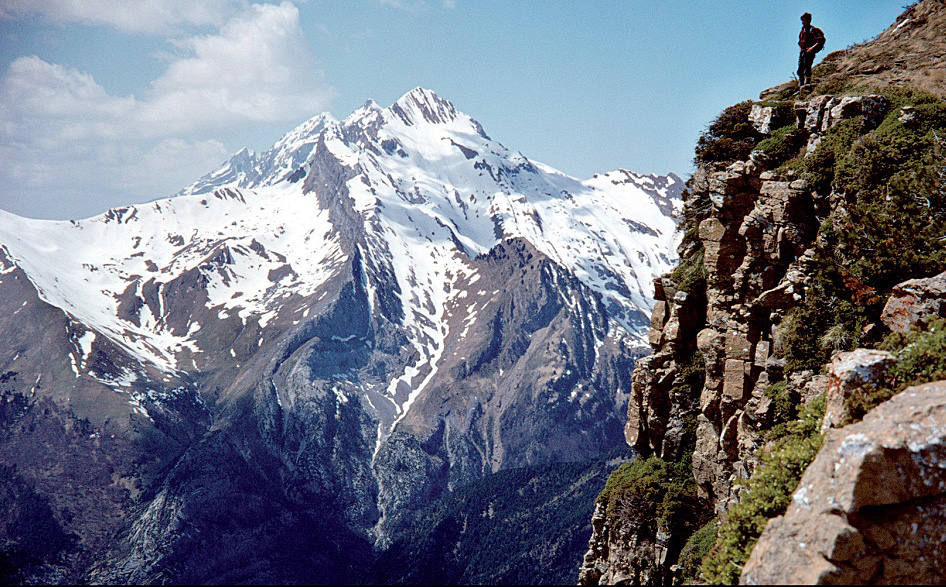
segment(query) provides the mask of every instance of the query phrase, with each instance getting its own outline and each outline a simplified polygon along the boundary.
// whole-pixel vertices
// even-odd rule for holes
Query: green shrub
[[[822,395],[811,402],[801,410],[798,419],[783,427],[784,435],[773,441],[759,452],[759,462],[752,477],[745,483],[746,488],[739,503],[730,508],[719,531],[717,539],[700,566],[704,577],[708,582],[732,584],[738,582],[741,571],[769,519],[784,513],[804,471],[814,458],[822,443],[820,428],[825,408],[825,401]]]
[[[822,255],[818,258],[817,271],[801,304],[790,311],[782,323],[782,342],[779,350],[785,356],[787,370],[794,371],[806,369],[817,370],[831,358],[832,353],[842,350],[848,350],[861,343],[865,326],[879,315],[882,305],[880,298],[867,300],[869,290],[845,279],[843,269],[833,258]]]
[[[946,182],[946,101],[914,90],[899,88],[885,93],[892,107],[877,129],[866,133],[860,116],[843,122],[827,132],[818,148],[808,158],[791,160],[785,167],[797,169],[820,194],[833,190],[845,199],[843,212],[827,218],[819,230],[814,278],[802,304],[790,312],[783,326],[783,351],[790,369],[818,369],[834,352],[877,343],[863,328],[878,321],[882,307],[894,285],[911,276],[936,274],[946,269]],[[916,124],[908,128],[898,119],[901,106],[913,104],[917,112]]]
[[[796,161],[795,167],[802,172],[802,176],[816,192],[826,194],[830,191],[837,160],[842,159],[850,150],[851,146],[860,135],[864,124],[864,117],[858,116],[841,122],[825,133],[814,152],[807,156]]]
[[[788,389],[785,381],[780,381],[767,387],[763,390],[763,394],[772,400],[772,411],[773,415],[772,424],[768,438],[773,439],[783,435],[778,432],[782,426],[792,421],[797,417],[799,396],[796,392]]]
[[[629,510],[639,523],[655,522],[681,531],[684,536],[698,525],[704,517],[700,506],[690,465],[693,453],[689,453],[678,462],[668,462],[654,456],[646,458],[640,457],[629,463],[625,463],[612,473],[597,500],[606,506],[608,517],[616,515],[619,508]]]
[[[770,136],[760,142],[755,149],[765,154],[770,166],[775,167],[797,155],[799,151],[807,142],[807,134],[793,123],[773,131]]]
[[[752,106],[752,101],[748,100],[726,108],[708,127],[698,139],[695,151],[695,161],[696,165],[709,163],[716,164],[723,164],[746,159],[756,144],[763,137],[751,124],[747,118]]]
[[[702,244],[699,244],[691,256],[680,261],[670,274],[670,278],[676,285],[678,290],[689,292],[705,289],[706,272],[704,266],[704,248]]]
[[[717,520],[714,518],[691,535],[682,549],[678,558],[678,564],[680,568],[680,576],[684,584],[690,584],[698,582],[700,578],[700,565],[715,543],[717,535]]]
[[[866,385],[859,388],[849,395],[846,401],[847,415],[844,425],[860,420],[873,408],[910,386],[946,379],[946,320],[939,318],[931,321],[925,329],[915,329],[908,333],[894,332],[887,336],[880,348],[894,352],[898,360],[896,364],[890,368],[884,380],[878,385]]]
[[[898,362],[891,370],[889,374],[893,381],[902,386],[908,386],[946,379],[946,320],[939,318],[931,321],[925,330],[914,330],[908,338],[909,342],[898,354]]]
[[[942,245],[946,232],[946,193],[944,189],[942,173],[946,166],[946,154],[935,130],[922,135],[898,125],[883,132],[872,133],[854,145],[850,153],[838,166],[836,189],[848,194],[853,201],[847,216],[836,221],[833,229],[842,259],[853,277],[885,294],[906,276],[935,274],[946,268],[946,248]]]

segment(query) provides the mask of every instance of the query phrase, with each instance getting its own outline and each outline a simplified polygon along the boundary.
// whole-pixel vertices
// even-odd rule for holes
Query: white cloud
[[[110,26],[123,31],[156,33],[169,32],[192,26],[217,26],[225,22],[227,18],[245,6],[245,0],[18,0],[4,0],[0,7],[0,19],[15,19],[39,14],[50,21],[61,23],[73,22]]]
[[[15,59],[0,80],[0,207],[22,213],[22,190],[27,189],[50,194],[57,190],[86,195],[113,194],[119,204],[133,196],[151,198],[171,194],[220,163],[228,153],[214,134],[241,128],[251,129],[261,123],[294,122],[324,110],[332,93],[319,71],[303,39],[297,7],[287,1],[279,5],[254,5],[227,21],[216,34],[191,37],[174,42],[181,53],[141,95],[113,96],[89,74],[32,56]],[[90,212],[104,208],[94,204]]]
[[[255,5],[228,22],[217,34],[190,38],[174,44],[192,55],[170,64],[166,72],[152,83],[153,97],[141,113],[145,120],[184,125],[224,123],[234,118],[263,121],[285,120],[303,113],[313,113],[327,104],[330,92],[307,49],[299,23],[298,9],[291,3],[285,2],[279,5]]]
[[[32,140],[43,146],[51,148],[63,141],[81,140],[89,138],[113,138],[121,132],[120,125],[129,118],[133,117],[139,105],[134,97],[117,97],[109,95],[90,75],[47,62],[36,56],[18,58],[12,62],[0,83],[0,119],[4,124],[5,134]]]

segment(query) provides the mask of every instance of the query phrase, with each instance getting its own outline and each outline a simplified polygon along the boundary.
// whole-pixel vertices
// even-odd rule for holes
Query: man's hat
[[[811,13],[807,12],[805,12],[801,17],[802,20],[809,20],[809,22],[812,18],[812,17]]]

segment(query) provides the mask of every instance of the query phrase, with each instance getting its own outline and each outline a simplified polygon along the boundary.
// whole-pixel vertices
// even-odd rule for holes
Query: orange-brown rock
[[[941,584],[946,582],[946,403],[946,380],[909,388],[871,411],[862,422],[828,432],[824,445],[804,475],[785,515],[770,520],[744,569],[741,584],[799,584],[880,583]]]
[[[904,332],[908,331],[913,327],[922,327],[933,317],[946,317],[946,271],[933,277],[921,279],[912,279],[899,284],[895,287],[882,312],[881,319],[886,326],[894,331]]]
[[[886,351],[867,349],[857,349],[853,351],[837,353],[833,357],[828,372],[828,381],[825,414],[821,431],[841,425],[848,416],[847,403],[852,394],[861,393],[866,388],[878,388],[885,383],[884,378],[888,370],[896,361],[892,354]]]

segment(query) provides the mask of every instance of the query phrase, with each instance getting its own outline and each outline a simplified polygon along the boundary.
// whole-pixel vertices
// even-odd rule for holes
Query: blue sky
[[[325,109],[342,118],[370,97],[385,106],[416,85],[431,88],[480,121],[492,137],[534,159],[581,178],[620,167],[643,172],[689,174],[693,145],[700,131],[722,108],[791,78],[796,64],[799,14],[809,10],[828,38],[824,54],[877,36],[903,10],[904,0],[665,1],[519,2],[483,0],[314,0],[256,4],[242,0],[0,0],[0,208],[25,216],[74,219],[98,213],[110,207],[167,196],[211,169],[243,145],[261,151],[301,121]]]

